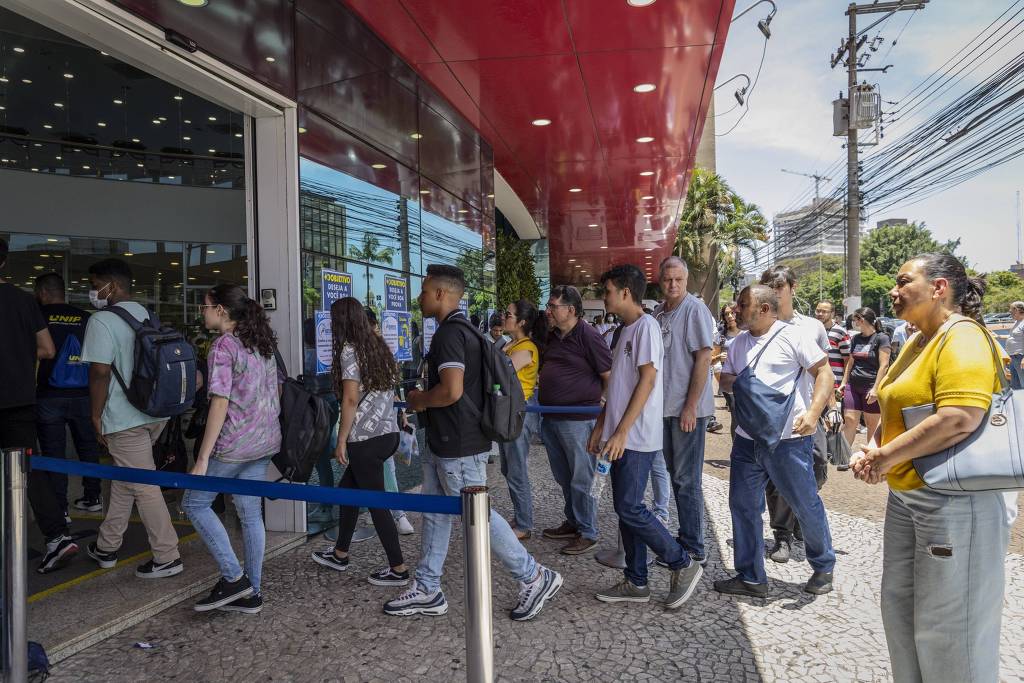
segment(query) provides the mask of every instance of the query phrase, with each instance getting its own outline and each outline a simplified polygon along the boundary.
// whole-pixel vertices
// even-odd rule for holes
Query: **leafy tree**
[[[499,307],[504,307],[513,302],[523,299],[540,304],[541,288],[535,272],[535,266],[529,243],[513,235],[509,235],[499,231],[497,235],[496,267],[497,271],[496,295]]]
[[[880,315],[891,315],[889,292],[895,285],[894,278],[879,273],[869,267],[862,267],[861,274],[862,306],[870,308]],[[843,272],[839,270],[829,274],[824,281],[824,296],[838,306],[843,301]],[[811,295],[809,291],[810,281],[804,281],[803,287],[798,290],[798,295],[802,295],[808,309],[814,305],[810,300],[817,297],[817,290]]]
[[[381,248],[380,240],[367,230],[364,234],[361,246],[349,245],[349,257],[369,264],[378,263],[390,264],[394,256],[395,250],[390,247]],[[375,302],[372,294],[370,266],[366,264],[366,287],[367,305],[375,308]]]
[[[941,243],[936,240],[923,222],[880,227],[869,232],[862,242],[860,256],[862,272],[869,267],[878,273],[894,278],[903,264],[914,255],[931,252],[941,252],[955,254],[960,245],[960,238]]]
[[[986,275],[986,281],[989,288],[1013,288],[1024,284],[1024,281],[1014,273],[1009,271],[994,271]]]
[[[455,265],[463,270],[468,290],[469,306],[470,313],[484,316],[488,310],[494,306],[493,286],[488,277],[486,267],[487,256],[481,248],[466,248],[458,257]]]
[[[1024,281],[1015,274],[1008,271],[995,271],[987,275],[987,288],[983,301],[984,313],[1000,313],[1008,311],[1011,303],[1024,300]]]

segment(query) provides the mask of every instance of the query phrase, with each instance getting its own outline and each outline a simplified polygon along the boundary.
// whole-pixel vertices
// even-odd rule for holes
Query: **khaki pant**
[[[103,552],[115,552],[120,548],[131,514],[133,505],[137,505],[156,563],[163,564],[179,558],[178,537],[159,486],[111,480],[110,498],[105,518],[98,531],[97,549]],[[109,452],[116,466],[150,470],[155,470],[152,447],[163,430],[165,423],[156,422],[106,435]]]

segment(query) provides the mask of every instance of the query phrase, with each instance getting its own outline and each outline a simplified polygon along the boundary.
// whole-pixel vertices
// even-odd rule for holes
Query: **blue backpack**
[[[75,389],[88,387],[88,363],[81,362],[81,344],[75,335],[69,333],[56,357],[48,382],[52,387],[62,389]]]
[[[154,417],[172,417],[184,413],[191,407],[195,397],[197,365],[194,350],[181,333],[169,326],[163,326],[152,311],[146,321],[141,322],[125,309],[116,305],[106,309],[115,314],[131,327],[135,334],[134,367],[130,383],[126,383],[118,369],[112,365],[112,371],[131,404],[141,412]]]

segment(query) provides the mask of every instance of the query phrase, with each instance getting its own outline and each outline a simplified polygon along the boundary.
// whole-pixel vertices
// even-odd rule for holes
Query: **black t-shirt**
[[[51,386],[50,379],[56,360],[69,336],[74,336],[77,340],[80,348],[84,344],[85,330],[90,314],[81,309],[66,303],[41,305],[42,313],[47,324],[57,352],[55,358],[40,361],[37,373],[37,397],[75,397],[88,396],[88,387],[78,388],[59,388]]]
[[[890,338],[887,334],[879,332],[866,337],[862,333],[857,333],[851,337],[851,355],[853,359],[853,366],[850,373],[849,382],[858,387],[865,387],[869,388],[875,383],[880,365],[879,353],[880,349],[887,349],[891,348]]]
[[[428,363],[428,390],[440,384],[440,371],[447,368],[458,368],[464,370],[463,385],[463,394],[457,402],[444,408],[428,408],[424,414],[426,418],[426,435],[429,446],[434,455],[444,458],[466,457],[490,451],[491,441],[481,432],[480,423],[483,401],[481,340],[468,326],[451,320],[455,316],[466,316],[460,310],[448,315],[435,332],[426,359]]]
[[[0,388],[0,409],[31,405],[35,403],[35,377],[37,341],[36,334],[47,327],[39,307],[33,296],[9,283],[0,283]]]

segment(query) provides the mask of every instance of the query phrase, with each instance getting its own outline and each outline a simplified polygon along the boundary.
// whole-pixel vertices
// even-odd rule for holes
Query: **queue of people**
[[[480,427],[487,343],[500,343],[529,404],[559,409],[538,420],[551,475],[562,491],[564,520],[540,535],[560,542],[567,556],[588,554],[598,543],[598,496],[608,475],[625,563],[622,579],[594,594],[603,603],[650,601],[648,549],[671,574],[664,606],[677,609],[696,592],[707,563],[702,476],[706,431],[715,411],[715,383],[726,398],[734,427],[729,485],[735,575],[712,583],[718,593],[759,599],[771,594],[764,561],[788,562],[793,543],[801,539],[812,571],[803,589],[814,596],[832,592],[836,561],[826,509],[819,494],[827,469],[821,417],[840,400],[845,411],[847,440],[852,443],[861,417],[868,427],[866,445],[852,457],[852,475],[869,484],[889,484],[883,556],[882,612],[895,680],[996,680],[1005,552],[1016,507],[1016,495],[999,491],[953,496],[925,487],[912,461],[967,439],[983,420],[1004,369],[990,353],[985,327],[961,323],[978,317],[985,286],[951,256],[925,253],[904,263],[890,297],[909,334],[897,356],[870,308],[852,313],[853,335],[836,323],[833,304],[820,301],[812,318],[795,311],[796,278],[788,267],[772,267],[722,312],[719,329],[704,302],[686,291],[687,263],[673,256],[660,263],[659,284],[665,300],[648,313],[641,304],[647,281],[637,266],[618,265],[601,276],[605,308],[619,326],[606,331],[585,321],[580,291],[568,285],[554,287],[543,312],[531,301],[511,302],[484,335],[458,307],[467,286],[456,266],[429,265],[419,298],[420,311],[439,322],[427,355],[425,387],[407,393],[407,406],[425,422],[422,493],[454,496],[462,487],[486,484],[491,440]],[[153,470],[152,446],[165,424],[132,406],[115,374],[130,375],[135,338],[125,316],[144,321],[151,314],[131,298],[131,269],[112,258],[90,267],[92,315],[66,304],[58,275],[41,275],[33,298],[0,279],[0,334],[11,351],[0,365],[0,380],[11,388],[0,400],[0,446],[17,447],[64,451],[56,430],[69,426],[79,458],[94,463],[103,444],[117,465]],[[217,335],[208,358],[209,413],[192,474],[262,480],[281,442],[279,390],[285,376],[267,314],[240,286],[220,285],[208,291],[201,309],[205,326]],[[393,407],[399,372],[393,356],[359,302],[348,297],[332,304],[333,386],[339,406],[336,460],[345,468],[340,487],[384,491],[387,459],[398,449],[399,418]],[[526,420],[527,428],[500,447],[501,467],[513,503],[510,520],[490,510],[491,551],[520,588],[510,619],[533,620],[565,583],[562,574],[540,563],[525,546],[535,522],[527,455],[537,421]],[[214,493],[187,491],[182,505],[221,570],[221,580],[194,609],[260,612],[264,528],[259,498],[234,495],[246,557],[240,562],[212,505]],[[369,584],[404,588],[382,608],[392,616],[447,614],[442,582],[453,522],[449,515],[424,514],[416,569],[406,563],[394,517],[386,509],[369,510],[388,565],[367,575]],[[138,506],[154,557],[135,569],[140,579],[173,576],[184,569],[160,488],[114,481],[97,539],[85,550],[100,567],[114,567],[132,506]],[[50,572],[67,565],[80,550],[69,534],[67,480],[32,471],[28,497],[48,547],[37,571]],[[317,565],[347,571],[359,509],[343,506],[335,545],[311,555]],[[100,508],[99,483],[86,481],[76,509]],[[925,406],[933,411],[913,427],[904,422],[905,409]],[[761,515],[767,505],[776,544],[764,548]],[[1024,353],[1012,336],[1003,363],[1018,365]],[[670,529],[669,500],[674,500],[678,527]],[[566,412],[565,407],[596,408],[599,414]],[[0,268],[6,258],[6,243],[0,241]]]

